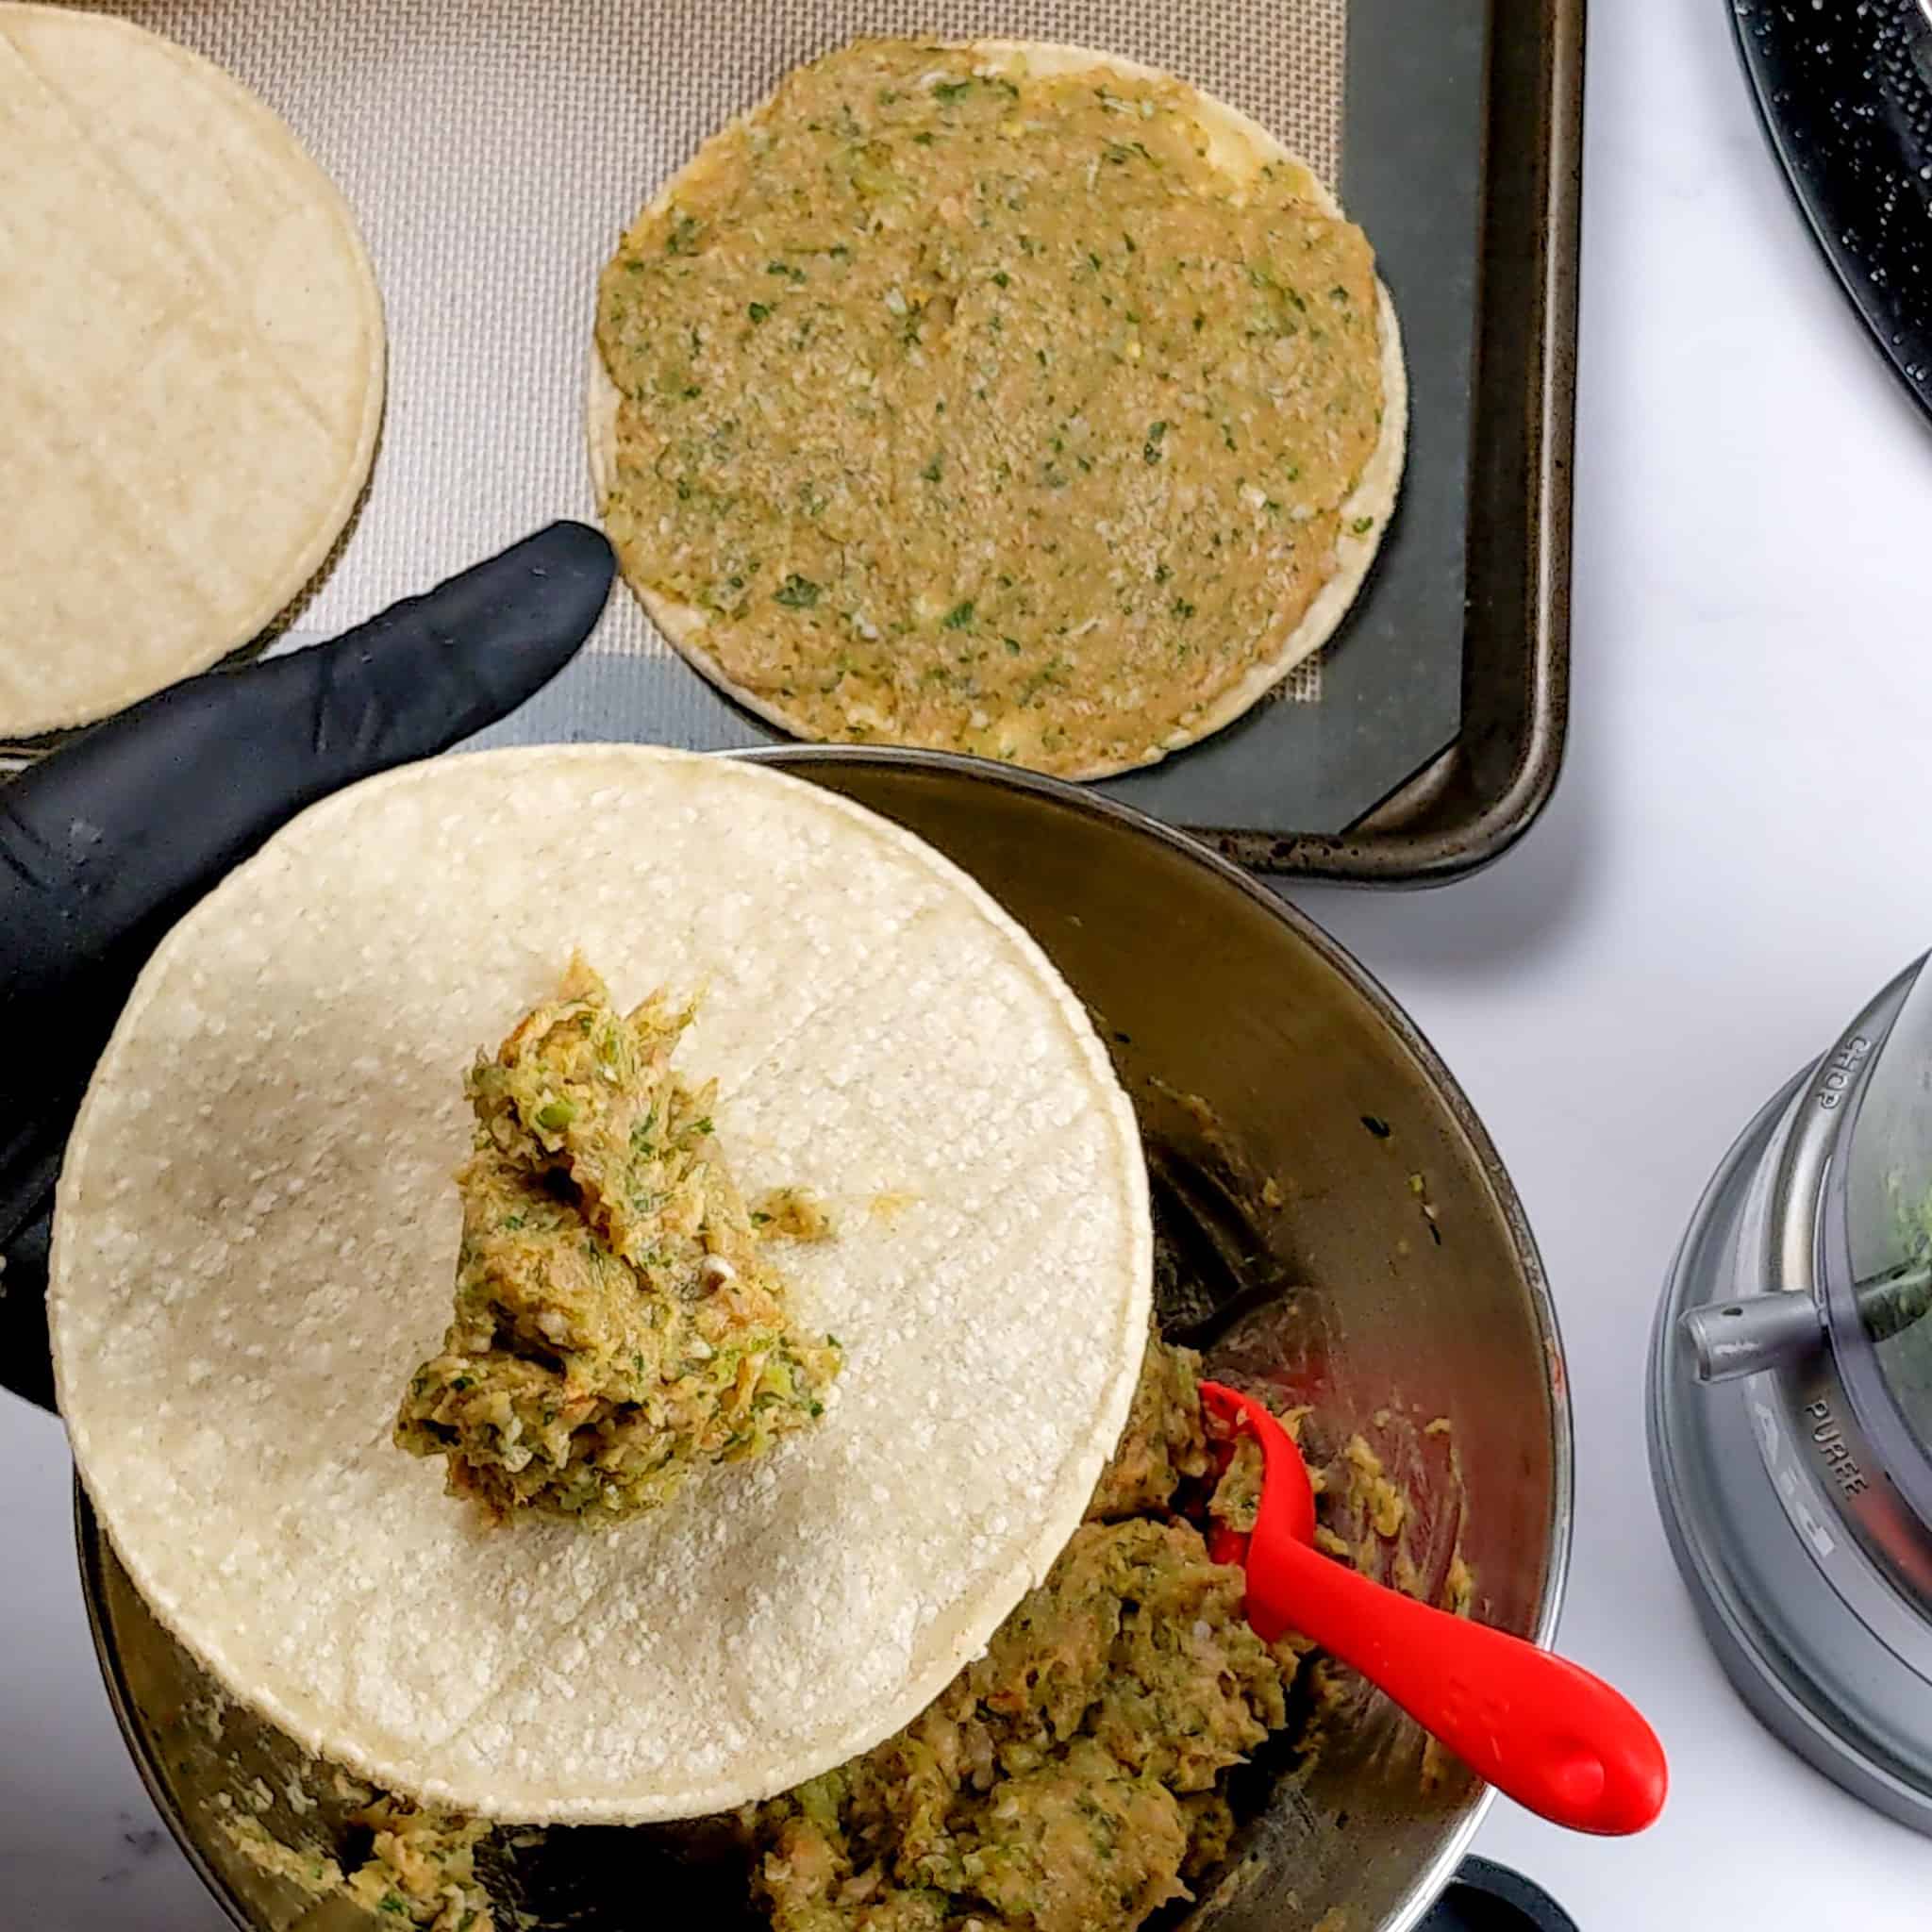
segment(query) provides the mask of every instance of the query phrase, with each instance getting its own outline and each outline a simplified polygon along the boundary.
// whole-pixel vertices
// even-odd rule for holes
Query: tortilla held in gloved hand
[[[1151,1319],[1152,1228],[1136,1118],[1086,1013],[1038,947],[970,878],[906,831],[825,791],[755,764],[630,746],[576,746],[443,758],[353,788],[300,817],[179,924],[148,964],[88,1091],[59,1188],[49,1308],[61,1406],[92,1501],[144,1600],[225,1688],[308,1748],[412,1799],[517,1824],[695,1817],[775,1794],[868,1750],[912,1720],[974,1655],[1067,1545],[1126,1419]],[[446,1457],[410,1456],[393,1438],[412,1373],[445,1350],[464,1228],[457,1170],[478,1154],[478,1133],[581,1227],[578,1257],[600,1274],[621,1249],[635,1291],[582,1294],[583,1274],[505,1276],[458,1303],[476,1348],[598,1390],[589,1465],[682,1366],[739,1418],[786,1400],[773,1355],[682,1311],[678,1345],[625,1378],[614,1323],[656,1321],[659,1295],[712,1292],[691,1250],[776,1270],[790,1332],[840,1351],[812,1414],[739,1459],[692,1457],[675,1491],[641,1512],[518,1510],[507,1524],[445,1493]],[[665,1044],[651,995],[696,1004],[675,1044],[675,1081],[625,1062]],[[598,1026],[643,1004],[640,1031],[605,1054]],[[608,1005],[581,979],[558,990],[575,951],[608,979]],[[534,1059],[492,1044],[535,1009]],[[706,1347],[741,1350],[730,1377],[703,1383]],[[666,1410],[673,1436],[708,1429],[712,1409]]]

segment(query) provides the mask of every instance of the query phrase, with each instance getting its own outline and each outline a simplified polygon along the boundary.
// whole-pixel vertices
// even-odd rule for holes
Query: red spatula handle
[[[1250,1624],[1266,1642],[1293,1628],[1368,1678],[1487,1781],[1539,1815],[1570,1829],[1620,1836],[1644,1829],[1660,1813],[1669,1782],[1664,1753],[1651,1726],[1626,1699],[1593,1674],[1519,1638],[1418,1602],[1316,1552],[1307,1540],[1313,1529],[1312,1496],[1299,1448],[1275,1418],[1256,1400],[1218,1384],[1202,1384],[1204,1402],[1255,1433],[1264,1453],[1263,1487],[1255,1530],[1245,1542],[1246,1610]],[[1241,1560],[1241,1539],[1223,1533],[1212,1546],[1217,1560]]]
[[[1250,1618],[1260,1635],[1293,1627],[1375,1684],[1482,1777],[1537,1814],[1568,1828],[1603,1835],[1631,1834],[1649,1826],[1662,1808],[1668,1783],[1664,1753],[1651,1726],[1625,1698],[1591,1674],[1521,1639],[1412,1600],[1302,1544],[1257,1539],[1250,1545],[1247,1569]]]

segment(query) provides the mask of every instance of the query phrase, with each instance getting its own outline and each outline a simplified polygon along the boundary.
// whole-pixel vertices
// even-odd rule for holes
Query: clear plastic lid
[[[1913,971],[1889,1029],[1868,1044],[1872,1063],[1853,1089],[1855,1112],[1840,1146],[1837,1212],[1827,1215],[1822,1257],[1833,1339],[1861,1421],[1922,1515],[1932,1507],[1932,974],[1923,959]],[[1863,1035],[1855,1035],[1839,1048],[1838,1061],[1857,1054]]]

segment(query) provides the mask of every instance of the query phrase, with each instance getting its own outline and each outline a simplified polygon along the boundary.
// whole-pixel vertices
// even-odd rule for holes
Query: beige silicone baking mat
[[[119,12],[190,45],[237,75],[284,116],[343,191],[367,235],[386,304],[390,347],[388,413],[367,498],[331,566],[288,620],[282,648],[335,634],[559,516],[595,517],[580,420],[597,273],[639,207],[731,114],[763,97],[789,68],[862,33],[1025,37],[1096,46],[1181,74],[1274,129],[1331,181],[1371,239],[1403,320],[1410,394],[1409,446],[1400,501],[1367,587],[1329,648],[1235,725],[1160,765],[1104,782],[1107,796],[1245,847],[1343,831],[1455,741],[1462,724],[1472,470],[1489,149],[1492,0],[1431,0],[1424,32],[1414,0],[78,0],[88,10]],[[618,593],[590,648],[539,696],[478,742],[631,738],[715,751],[769,741],[773,735],[664,649],[627,593]]]
[[[139,0],[86,9],[121,13],[193,48],[237,75],[284,116],[340,186],[360,221],[385,297],[391,358],[387,418],[368,495],[337,559],[294,618],[295,640],[331,635],[559,515],[596,518],[583,449],[581,395],[597,273],[640,205],[724,121],[767,93],[787,69],[860,32],[1026,37],[1100,46],[1173,70],[1257,116],[1333,182],[1339,157],[1344,62],[1344,0],[1005,0],[918,5],[903,0]],[[718,702],[691,677],[668,684],[664,736],[702,742],[714,736]],[[665,653],[632,598],[615,596],[591,649],[619,655]],[[1311,663],[1292,682],[1294,696],[1319,696],[1320,668]]]

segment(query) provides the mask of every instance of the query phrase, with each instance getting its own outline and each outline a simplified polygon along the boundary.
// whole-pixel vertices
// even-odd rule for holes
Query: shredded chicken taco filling
[[[474,1154],[457,1175],[464,1208],[454,1316],[440,1353],[416,1370],[400,1407],[395,1440],[411,1454],[448,1457],[450,1489],[504,1520],[520,1510],[588,1520],[619,1522],[666,1503],[698,1467],[756,1457],[819,1416],[841,1358],[835,1340],[805,1336],[791,1323],[782,1281],[762,1250],[768,1237],[825,1238],[824,1211],[796,1190],[759,1221],[741,1200],[718,1146],[710,1113],[714,1088],[689,1086],[671,1061],[693,1010],[660,992],[621,1015],[599,976],[575,958],[556,1000],[539,1006],[465,1079],[476,1124]]]
[[[1224,1775],[1286,1719],[1285,1692],[1297,1666],[1299,1639],[1265,1646],[1245,1624],[1241,1571],[1210,1560],[1200,1528],[1176,1511],[1189,1491],[1209,1519],[1225,1521],[1244,1504],[1248,1459],[1241,1457],[1210,1492],[1207,1481],[1218,1462],[1206,1436],[1192,1353],[1156,1341],[1150,1347],[1126,1432],[1074,1537],[1046,1579],[1010,1615],[988,1649],[908,1728],[863,1757],[744,1814],[755,1846],[754,1893],[780,1932],[1125,1932],[1224,1856],[1234,1827]]]

